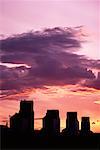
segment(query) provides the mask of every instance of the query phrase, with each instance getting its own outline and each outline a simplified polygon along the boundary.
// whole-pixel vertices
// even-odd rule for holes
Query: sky
[[[46,114],[47,109],[59,109],[60,113],[61,123],[61,129],[65,127],[66,111],[77,111],[79,122],[82,116],[90,116],[91,124],[91,130],[95,132],[100,132],[100,63],[100,46],[99,42],[100,38],[100,21],[99,17],[100,13],[100,0],[31,0],[0,0],[0,41],[1,45],[0,47],[1,55],[0,72],[1,70],[0,79],[1,86],[0,107],[0,123],[5,124],[7,119],[9,121],[9,115],[13,115],[14,113],[19,111],[19,104],[21,99],[33,100],[34,104],[35,118],[41,118]],[[35,121],[35,128],[41,128],[41,120],[39,121]]]

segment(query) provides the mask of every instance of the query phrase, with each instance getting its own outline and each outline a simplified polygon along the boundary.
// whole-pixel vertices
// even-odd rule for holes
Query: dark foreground
[[[45,149],[49,149],[47,148],[54,149],[87,149],[94,149],[99,150],[100,148],[100,134],[94,134],[86,136],[79,135],[77,136],[66,136],[62,135],[56,136],[49,136],[40,134],[30,133],[26,133],[22,134],[11,132],[4,130],[2,131],[1,132],[1,149],[41,149],[39,148]]]

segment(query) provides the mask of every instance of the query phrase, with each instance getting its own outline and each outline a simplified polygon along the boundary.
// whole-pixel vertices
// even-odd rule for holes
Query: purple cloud
[[[1,72],[0,77],[2,81],[0,82],[2,83],[1,90],[13,90],[20,91],[24,89],[32,87],[35,88],[42,88],[46,85],[52,86],[53,85],[79,84],[83,80],[88,80],[87,84],[83,85],[89,87],[98,88],[98,84],[96,83],[98,79],[96,79],[94,74],[93,73],[89,68],[94,68],[99,69],[100,60],[90,60],[85,57],[86,56],[76,54],[73,52],[77,52],[81,47],[81,44],[83,41],[81,37],[83,35],[78,36],[78,33],[80,33],[80,29],[74,28],[57,28],[59,27],[51,29],[46,29],[43,31],[29,32],[31,33],[25,33],[7,38],[7,39],[0,40],[1,44],[1,59],[3,63],[25,64],[29,65],[32,67],[30,68],[26,68],[25,66],[17,67],[10,68],[3,66],[0,67]]]
[[[100,73],[99,71],[97,78],[96,78],[92,80],[86,80],[86,81],[84,85],[85,86],[89,87],[90,88],[94,88],[98,90],[100,90]]]

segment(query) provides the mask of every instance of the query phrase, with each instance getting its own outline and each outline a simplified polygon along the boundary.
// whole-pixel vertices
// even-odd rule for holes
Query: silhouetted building
[[[3,133],[7,132],[7,131],[9,128],[5,125],[0,125],[0,134]]]
[[[34,129],[34,116],[33,105],[33,101],[24,101],[26,100],[20,102],[20,108],[19,113],[17,113],[10,118],[10,128],[14,130],[14,131],[23,132],[32,132]]]
[[[33,101],[24,101],[26,100],[20,102],[20,113],[27,115],[33,113]]]
[[[62,148],[61,149],[100,149],[100,133],[92,133],[90,130],[90,118],[88,117],[82,117],[81,122],[81,130],[79,134],[79,123],[77,117],[77,112],[67,112],[66,127],[62,132],[62,134],[60,134],[60,124],[59,111],[57,110],[47,110],[46,116],[43,119],[43,126],[42,130],[34,130],[34,134],[31,134],[34,128],[34,115],[33,106],[33,101],[21,101],[20,104],[20,108],[19,112],[14,115],[10,118],[10,128],[8,128],[7,124],[5,125],[0,125],[0,130],[1,138],[0,142],[1,149],[47,149],[51,148],[56,149]],[[42,119],[40,118],[35,118],[36,119]]]
[[[88,117],[82,117],[81,122],[81,134],[86,135],[90,133],[90,118]]]
[[[79,123],[77,117],[77,112],[67,112],[66,126],[66,131],[68,135],[78,135],[79,129]]]
[[[56,135],[60,134],[60,124],[59,111],[57,110],[47,110],[46,116],[43,118],[43,130],[47,133],[45,134],[52,135]]]

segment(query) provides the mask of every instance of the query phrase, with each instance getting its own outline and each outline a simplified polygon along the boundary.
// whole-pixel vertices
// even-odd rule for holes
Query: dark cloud
[[[67,29],[69,28],[63,29],[58,28],[55,28],[51,29],[46,29],[42,32],[34,32],[26,33],[19,35],[18,35],[14,37],[7,38],[6,40],[2,40],[2,44],[1,46],[3,51],[16,52],[14,51],[25,52],[25,49],[28,52],[40,53],[40,48],[41,50],[42,51],[48,51],[48,48],[51,48],[55,46],[60,47],[65,49],[63,50],[71,51],[68,49],[73,48],[79,48],[80,46],[80,42],[81,42],[76,35],[79,31],[75,32],[77,31],[74,29]],[[57,51],[60,49],[56,49]]]
[[[0,77],[2,79],[1,83],[2,83],[1,89],[4,90],[8,91],[13,90],[20,91],[24,89],[32,87],[35,88],[42,88],[46,85],[51,85],[49,86],[56,85],[78,84],[80,84],[82,80],[88,80],[88,84],[83,85],[90,87],[97,88],[96,80],[95,76],[92,71],[91,68],[95,68],[99,69],[100,65],[99,67],[100,61],[98,60],[90,60],[85,57],[86,56],[75,54],[81,47],[81,43],[84,42],[80,31],[80,28],[57,28],[59,27],[51,29],[46,29],[43,31],[39,31],[27,33],[22,34],[10,37],[6,39],[0,40],[1,44],[1,59],[3,63],[24,64],[30,65],[32,67],[28,68],[24,66],[10,68],[3,66],[0,67],[1,72]]]
[[[100,73],[99,71],[97,78],[96,78],[92,80],[86,80],[86,81],[84,85],[85,86],[89,87],[90,88],[94,88],[98,90],[100,90]]]
[[[83,56],[82,55],[78,55],[72,52],[78,51],[81,47],[81,43],[85,41],[82,40],[82,35],[80,31],[82,29],[78,28],[56,28],[58,27],[51,29],[46,29],[43,31],[39,31],[27,33],[25,33],[18,35],[10,37],[6,39],[0,41],[1,43],[1,53],[2,57],[1,58],[2,62],[7,63],[15,63],[20,64],[22,63],[32,65],[32,66],[37,64],[38,63],[43,63],[43,61],[44,59],[45,63],[48,58],[51,62],[53,59],[60,62],[61,64],[69,66],[72,65],[76,65],[79,63],[83,66],[96,68],[100,68],[100,60],[94,61],[96,60],[89,60]]]
[[[85,67],[90,68],[100,70],[100,60],[87,59],[85,58],[86,59],[83,58],[81,62],[83,66],[87,66]]]
[[[70,91],[74,92],[93,92],[93,90],[81,87],[82,88],[77,88],[73,90]]]
[[[33,62],[42,61],[47,58],[48,59],[57,57],[61,54],[63,55],[69,52],[76,51],[81,47],[81,42],[77,36],[77,34],[79,31],[74,29],[68,28],[63,29],[57,28],[53,28],[55,29],[45,29],[44,31],[40,32],[34,32],[26,33],[12,37],[8,38],[4,40],[1,40],[1,46],[2,52],[1,50],[2,56],[2,62],[7,63],[25,63],[31,65],[33,65]]]
[[[53,64],[53,62],[50,62],[44,65],[44,64],[36,68],[27,68],[23,66],[19,67],[11,68],[3,67],[2,65],[1,75],[0,75],[2,80],[2,84],[1,89],[4,90],[22,90],[22,89],[31,87],[40,88],[46,85],[59,85],[72,84],[76,84],[82,80],[83,79],[92,79],[95,77],[92,71],[82,68],[78,67],[74,67],[62,68],[57,64]]]

